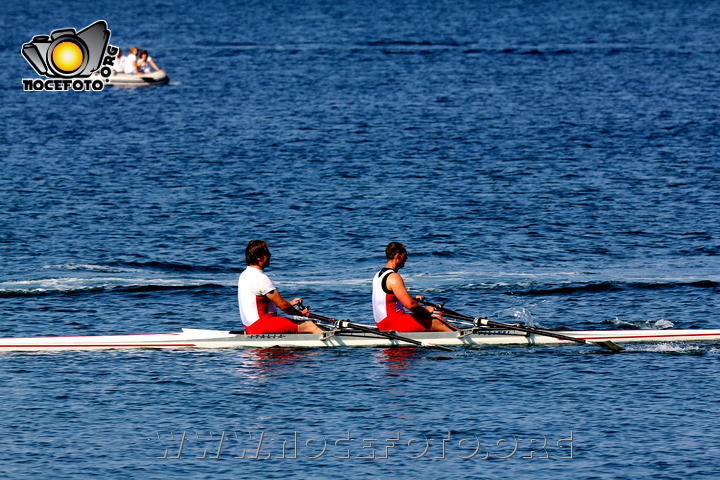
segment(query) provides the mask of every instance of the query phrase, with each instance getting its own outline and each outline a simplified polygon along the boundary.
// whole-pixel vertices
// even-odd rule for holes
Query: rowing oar
[[[609,340],[603,341],[592,341],[560,334],[552,331],[517,325],[491,321],[486,318],[473,318],[448,309],[442,304],[436,304],[422,299],[421,303],[431,306],[442,312],[443,316],[452,319],[470,322],[476,325],[517,330],[532,334],[550,337],[582,344],[594,344],[600,347],[613,352],[619,352],[626,349]]]
[[[438,349],[445,351],[455,351],[452,348],[441,345],[430,344],[388,332],[386,332],[371,328],[344,320],[337,320],[312,313],[308,313],[308,318],[309,318],[335,325],[336,328],[351,328],[365,332],[374,335],[404,342],[418,346]],[[304,317],[296,317],[299,319],[304,319]]]

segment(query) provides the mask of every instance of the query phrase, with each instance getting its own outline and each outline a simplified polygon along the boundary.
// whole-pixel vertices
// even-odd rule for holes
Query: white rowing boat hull
[[[360,332],[341,332],[322,334],[282,334],[248,335],[212,330],[184,329],[179,333],[50,337],[0,338],[0,351],[41,351],[152,348],[178,349],[183,348],[238,348],[303,347],[408,346],[405,342],[383,338]],[[463,336],[457,332],[408,333],[400,335],[432,345],[456,346],[489,345],[539,345],[554,344],[577,345],[573,342],[511,330],[488,329],[484,331]],[[720,330],[632,330],[610,331],[570,331],[556,332],[568,336],[594,341],[612,341],[616,343],[720,341]]]

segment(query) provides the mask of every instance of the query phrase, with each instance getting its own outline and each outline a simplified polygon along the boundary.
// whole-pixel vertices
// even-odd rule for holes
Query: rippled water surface
[[[0,110],[0,336],[73,335],[179,331],[180,327],[238,329],[236,286],[247,241],[258,237],[270,243],[274,261],[268,272],[284,296],[302,296],[317,313],[370,322],[370,277],[384,264],[383,248],[391,239],[405,242],[411,255],[403,274],[410,289],[465,313],[556,329],[720,328],[720,180],[718,103],[720,7],[713,2],[549,2],[309,1],[299,5],[271,2],[10,2],[4,6],[0,42],[2,106]],[[451,352],[374,348],[16,353],[0,354],[0,476],[76,478],[331,478],[717,478],[720,344],[628,345],[628,351],[614,356],[589,346],[461,349]],[[102,92],[23,92],[21,79],[36,76],[19,52],[22,44],[58,28],[82,28],[100,19],[108,21],[113,46],[145,48],[171,78],[171,85],[142,89],[108,87]]]

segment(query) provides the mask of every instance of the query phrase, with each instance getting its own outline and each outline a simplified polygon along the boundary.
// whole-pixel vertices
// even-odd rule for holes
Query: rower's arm
[[[301,311],[297,309],[289,302],[282,297],[277,290],[272,290],[265,295],[268,299],[274,303],[278,309],[282,310],[285,314],[296,316],[303,316],[307,309]],[[295,299],[300,300],[300,304],[302,299]]]
[[[398,299],[402,304],[402,305],[413,313],[424,316],[430,316],[435,309],[432,306],[424,307],[417,302],[408,292],[404,284],[402,277],[397,273],[391,273],[388,277],[386,283],[387,287]]]

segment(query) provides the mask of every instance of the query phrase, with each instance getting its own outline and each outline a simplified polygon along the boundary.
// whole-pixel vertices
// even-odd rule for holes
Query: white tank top
[[[374,320],[378,324],[390,315],[399,312],[404,312],[404,308],[395,295],[387,290],[386,283],[387,277],[396,271],[386,267],[379,271],[373,278],[373,290],[372,297]]]

